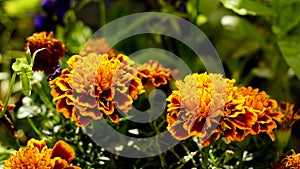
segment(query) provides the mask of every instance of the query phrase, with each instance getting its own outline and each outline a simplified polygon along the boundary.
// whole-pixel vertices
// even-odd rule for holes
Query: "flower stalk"
[[[10,97],[12,93],[13,85],[14,85],[17,73],[15,72],[14,72],[11,79],[7,95],[4,102],[4,105],[1,112],[0,113],[0,118],[3,116],[6,110],[9,100]]]

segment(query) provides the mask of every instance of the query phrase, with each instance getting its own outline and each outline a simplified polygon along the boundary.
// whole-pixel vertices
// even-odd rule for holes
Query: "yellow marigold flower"
[[[75,113],[73,109],[74,105],[74,99],[71,86],[72,86],[72,77],[71,73],[68,69],[64,69],[59,77],[55,78],[54,80],[50,81],[51,92],[50,92],[54,99],[54,100],[58,100],[57,105],[56,103],[56,108],[58,112],[62,112],[65,117],[67,118],[71,118],[73,113]]]
[[[110,48],[110,47],[107,43],[105,39],[106,38],[92,38],[94,39],[90,39],[86,42],[84,47],[83,48],[79,53],[80,56],[87,56],[87,55],[92,53],[101,54],[108,54],[108,58],[110,59],[117,56],[118,54],[119,53],[115,50]]]
[[[26,148],[20,148],[16,153],[11,155],[11,157],[4,162],[4,169],[14,169],[29,168],[42,169],[46,168],[53,169],[59,168],[64,169],[80,169],[80,167],[74,166],[70,166],[70,162],[75,158],[75,153],[73,149],[70,145],[65,142],[61,140],[56,143],[52,149],[48,149],[44,140],[39,141],[39,140],[32,139],[28,141]]]
[[[280,103],[277,109],[276,110],[281,112],[283,114],[283,118],[280,120],[278,122],[279,129],[286,129],[291,128],[294,123],[300,119],[300,109],[296,112],[294,112],[294,107],[295,105],[291,103],[287,102],[280,102]]]
[[[300,153],[296,154],[294,150],[293,149],[291,150],[292,154],[291,155],[287,155],[279,153],[278,152],[279,160],[274,163],[271,163],[271,168],[274,169],[295,169],[299,168],[300,164]]]
[[[241,141],[249,134],[256,135],[263,132],[269,135],[273,141],[275,140],[273,129],[277,127],[275,121],[280,120],[282,116],[282,113],[273,110],[277,107],[277,103],[275,100],[269,99],[269,97],[265,92],[249,87],[238,87],[234,86],[235,81],[233,80],[222,78],[222,76],[217,74],[211,74],[203,73],[201,74],[195,74],[186,76],[184,81],[176,81],[176,85],[179,90],[174,92],[166,99],[169,101],[167,118],[168,126],[167,128],[176,139],[182,140],[191,136],[195,136],[199,137],[201,143],[206,146],[210,144],[208,137],[212,136],[216,141],[222,134],[227,141]]]
[[[167,84],[171,78],[170,75],[170,69],[164,68],[158,61],[154,60],[151,60],[147,63],[145,63],[137,66],[138,73],[138,77],[141,79],[144,86],[147,86],[151,84],[156,87],[160,87],[158,86]]]
[[[131,109],[133,100],[137,98],[137,95],[144,92],[140,79],[134,76],[136,73],[132,66],[133,62],[127,56],[120,54],[113,58],[109,58],[108,54],[98,55],[93,53],[83,57],[78,55],[71,56],[68,62],[71,69],[72,70],[64,69],[61,75],[50,82],[51,94],[54,100],[58,100],[56,109],[59,112],[63,113],[66,118],[73,118],[78,126],[86,126],[93,120],[101,119],[105,115],[109,117],[113,122],[117,123],[119,119],[119,115],[115,109],[117,108],[126,113]]]
[[[279,120],[277,120],[277,125],[278,125],[277,129],[275,133],[277,138],[277,143],[276,147],[278,148],[278,151],[280,151],[284,149],[288,143],[289,140],[291,135],[292,129],[292,125],[297,121],[300,119],[300,109],[296,112],[294,112],[294,104],[287,102],[280,102],[279,106],[274,110],[283,114],[283,117]]]
[[[243,141],[244,137],[250,134],[256,135],[263,132],[269,135],[274,142],[275,138],[273,131],[277,126],[275,122],[276,119],[280,119],[282,116],[282,114],[273,110],[277,107],[277,103],[275,100],[269,99],[269,96],[263,91],[259,91],[259,89],[254,89],[251,87],[233,87],[232,93],[227,98],[225,110],[220,126],[226,140],[237,141]]]
[[[167,99],[169,102],[167,112],[168,110],[167,119],[168,124],[167,128],[176,139],[182,140],[187,138],[191,136],[195,136],[199,137],[200,141],[203,145],[210,145],[209,138],[211,135],[215,135],[217,140],[219,135],[214,134],[218,132],[215,129],[218,124],[222,114],[223,110],[222,105],[225,106],[226,82],[220,74],[211,74],[203,73],[201,74],[194,74],[186,76],[183,81],[176,81],[175,85],[179,90],[173,91],[171,95]]]
[[[27,42],[25,47],[25,51],[29,48],[31,53],[33,53],[37,50],[42,48],[46,49],[39,52],[38,52],[35,58],[33,68],[34,71],[40,70],[44,70],[44,72],[48,75],[54,72],[58,64],[58,60],[63,57],[64,53],[67,51],[65,46],[62,42],[58,40],[53,38],[53,32],[48,33],[46,32],[41,32],[39,33],[35,33],[31,36],[27,38]]]

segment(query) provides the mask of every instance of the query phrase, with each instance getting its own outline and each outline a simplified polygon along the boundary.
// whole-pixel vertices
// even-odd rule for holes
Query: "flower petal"
[[[52,150],[52,153],[51,158],[58,157],[59,157],[65,160],[69,163],[75,158],[75,152],[71,146],[65,142],[61,140],[59,140],[54,146]]]

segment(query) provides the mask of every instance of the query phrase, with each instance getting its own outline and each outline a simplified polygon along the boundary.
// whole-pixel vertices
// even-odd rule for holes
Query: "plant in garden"
[[[296,112],[294,112],[294,104],[287,102],[280,102],[278,107],[277,110],[277,111],[282,112],[283,116],[282,120],[278,122],[278,126],[275,135],[276,133],[277,139],[277,146],[280,152],[286,147],[290,138],[293,124],[300,119],[300,109]]]
[[[52,149],[48,149],[48,148],[45,141],[43,140],[39,141],[39,140],[32,139],[28,141],[26,148],[20,148],[18,152],[17,151],[15,155],[11,155],[11,157],[5,161],[4,168],[4,169],[21,168],[48,168],[52,169],[57,168],[80,169],[80,167],[74,166],[70,166],[70,162],[75,158],[75,153],[73,149],[70,145],[65,142],[61,140],[56,143]]]
[[[65,52],[67,52],[65,45],[59,40],[53,38],[53,32],[48,33],[44,32],[39,32],[41,33],[35,33],[31,36],[27,38],[27,42],[25,48],[26,52],[28,49],[30,53],[34,53],[36,51],[40,49],[45,48],[44,52],[43,50],[36,54],[35,58],[33,60],[32,70],[34,71],[38,71],[39,70],[43,71],[48,75],[53,72],[56,68],[58,64],[58,60],[62,58],[63,57]]]
[[[195,74],[185,77],[184,82],[180,81],[176,82],[179,91],[173,91],[172,95],[167,99],[170,103],[168,106],[168,128],[173,135],[180,140],[185,139],[191,136],[196,136],[200,138],[200,142],[206,146],[210,144],[210,140],[206,135],[213,137],[217,140],[222,134],[227,141],[241,141],[249,134],[257,135],[262,132],[267,133],[274,142],[275,138],[273,131],[277,126],[276,122],[281,120],[283,114],[279,111],[277,112],[273,109],[277,108],[277,102],[274,100],[270,100],[268,95],[264,92],[260,92],[256,89],[241,87],[237,87],[233,86],[235,80],[224,79],[219,75],[202,73],[204,74]],[[215,130],[209,128],[216,128]]]
[[[55,100],[58,100],[57,107],[57,111],[63,113],[65,117],[69,118],[72,117],[79,126],[85,126],[90,123],[94,119],[100,119],[104,115],[108,116],[113,122],[117,123],[119,120],[118,114],[115,110],[114,104],[120,109],[126,112],[131,109],[133,99],[136,99],[138,94],[142,94],[143,90],[141,80],[134,76],[136,71],[131,66],[132,62],[126,55],[118,54],[116,57],[110,58],[107,54],[99,55],[92,53],[84,57],[78,55],[74,55],[69,59],[68,63],[72,70],[64,69],[61,75],[52,81],[50,81],[51,93]]]
[[[300,154],[296,154],[294,150],[292,148],[291,153],[293,154],[289,155],[279,153],[278,156],[279,156],[279,160],[271,164],[271,168],[275,169],[279,169],[294,168],[298,168],[300,164]]]
[[[9,168],[20,168],[20,166],[59,168],[288,168],[299,167],[299,136],[298,131],[300,115],[299,54],[300,18],[298,14],[300,7],[300,1],[218,0],[194,0],[120,1],[68,0],[64,1],[52,0],[43,0],[30,7],[20,1],[1,1],[0,62],[0,100],[0,135],[0,167]],[[146,11],[158,11],[182,17],[199,27],[208,37],[216,48],[225,69],[225,74],[209,73],[194,52],[175,39],[162,35],[141,35],[130,37],[112,47],[109,37],[89,38],[99,25],[105,26],[108,22],[128,14]],[[94,124],[103,120],[113,129],[122,134],[137,140],[156,136],[166,132],[178,143],[166,151],[146,158],[129,158],[121,155],[123,151],[130,149],[149,155],[157,146],[155,141],[143,146],[136,141],[123,141],[124,145],[115,145],[112,139],[108,141],[114,151],[100,147],[91,137],[90,129],[98,133],[104,132]],[[186,74],[167,64],[170,60],[156,56],[143,62],[133,57],[132,53],[140,49],[149,47],[166,49],[174,53],[187,64],[192,71]],[[159,90],[166,95],[162,112],[157,119],[142,124],[132,120],[131,111],[137,109],[158,108],[150,102],[158,96]],[[172,20],[167,20],[182,35],[191,33]],[[119,25],[125,31],[135,25]],[[44,13],[40,16],[36,16],[40,5]],[[136,18],[137,26],[145,18]],[[176,76],[181,73],[185,74],[180,78]],[[101,137],[101,141],[107,141],[105,137]],[[26,9],[30,9],[31,13],[26,13]],[[124,8],[125,5],[133,8]]]
[[[11,112],[15,107],[15,105],[13,104],[8,104],[6,109],[0,118],[1,123],[0,124],[0,128],[1,128],[0,132],[2,137],[8,138],[6,139],[1,139],[1,142],[5,142],[3,143],[10,145],[10,142],[13,142],[15,137],[16,137],[16,131],[14,126],[14,122],[13,115],[12,116]],[[4,106],[3,102],[1,100],[0,102],[0,110],[2,110]]]

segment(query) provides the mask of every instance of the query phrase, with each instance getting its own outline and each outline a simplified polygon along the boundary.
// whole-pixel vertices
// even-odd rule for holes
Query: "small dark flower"
[[[41,15],[36,17],[35,22],[36,30],[37,32],[41,31],[45,31],[49,32],[51,31],[55,31],[55,27],[58,25],[60,25],[64,26],[64,24],[63,19],[66,12],[70,7],[70,4],[71,0],[43,0],[41,3],[41,5],[43,9],[46,13],[46,15]]]
[[[186,12],[186,6],[187,0],[182,0],[179,7],[179,11],[183,13]]]
[[[51,18],[47,16],[41,15],[35,18],[34,22],[36,29],[37,32],[44,31],[51,32],[49,31],[54,31],[56,27],[56,22]]]

